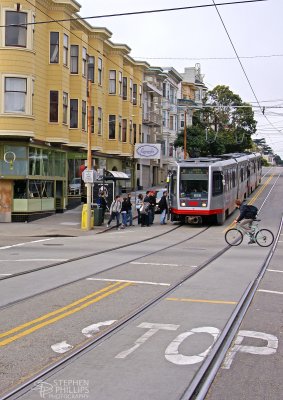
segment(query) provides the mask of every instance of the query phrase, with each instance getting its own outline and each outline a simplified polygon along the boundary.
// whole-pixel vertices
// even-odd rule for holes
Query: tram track
[[[88,258],[97,256],[133,246],[139,244],[161,237],[181,227],[180,225],[164,233],[145,239],[127,244],[96,252],[64,261],[47,265],[30,270],[21,272],[10,276],[6,276],[0,279],[0,283],[5,280],[19,277],[25,275],[55,267],[66,264],[82,260]],[[125,265],[125,262],[122,262],[115,265],[90,274],[85,275],[71,281],[58,285],[54,286],[51,288],[17,300],[6,304],[0,307],[0,311],[20,303],[34,298],[40,295],[46,294],[58,289],[65,287],[92,277],[94,277],[103,273],[108,272]],[[145,257],[161,252],[166,249],[174,247],[193,239],[197,237],[208,230],[211,226],[208,226],[203,229],[195,234],[172,244],[154,251],[132,259],[127,261],[127,263],[137,261]]]
[[[276,237],[272,247],[268,253],[257,275],[254,280],[250,282],[238,304],[225,326],[223,330],[208,356],[193,379],[188,386],[179,400],[204,400],[213,381],[223,361],[228,350],[231,345],[249,307],[252,301],[258,287],[266,271],[274,253],[279,240],[283,225],[283,217],[282,217]]]
[[[111,248],[98,251],[89,253],[68,259],[49,264],[39,267],[19,272],[10,275],[0,277],[0,281],[11,279],[22,275],[26,275],[35,272],[52,268],[69,263],[78,261],[92,257],[107,253],[132,246],[141,243],[149,241],[166,235],[180,228],[182,225],[178,225],[169,230],[165,232],[155,236],[126,244],[118,246],[112,247]]]
[[[35,382],[46,379],[70,363],[74,362],[79,357],[95,348],[113,335],[117,334],[121,330],[131,323],[131,322],[156,305],[170,294],[181,285],[186,282],[195,275],[208,266],[213,262],[218,259],[232,247],[227,245],[192,270],[170,285],[170,287],[166,289],[153,298],[141,305],[137,308],[120,319],[100,334],[97,334],[95,338],[90,339],[80,346],[71,351],[65,356],[52,365],[47,367],[24,383],[13,389],[2,397],[2,400],[9,399],[17,399],[25,393],[32,389]],[[207,230],[208,228],[205,229],[193,236],[173,244],[167,248],[176,246],[189,240],[194,238]],[[157,253],[163,250],[161,248],[153,253]],[[117,267],[111,267],[111,269],[116,268]],[[138,258],[143,258],[143,256]],[[90,275],[94,276],[95,274]]]
[[[141,306],[121,319],[105,332],[101,334],[75,351],[69,353],[68,356],[60,360],[55,364],[47,368],[36,375],[24,384],[16,388],[2,397],[3,400],[13,398],[14,400],[30,390],[35,382],[41,379],[46,379],[51,376],[66,365],[73,362],[79,357],[85,353],[90,351],[107,339],[118,332],[129,324],[135,319],[162,300],[178,287],[211,263],[221,257],[224,253],[230,249],[230,246],[226,246],[211,257],[205,261],[174,283],[165,291]],[[224,352],[223,358],[232,341],[235,334],[238,328],[238,321],[241,323],[240,317],[243,317],[250,303],[262,276],[275,249],[278,239],[278,233],[275,243],[266,258],[264,264],[255,280],[249,284],[239,303],[214,346],[207,360],[211,359],[209,365],[199,368],[201,372],[198,377],[193,379],[194,384],[194,388],[190,385],[188,389],[191,392],[188,397],[187,390],[180,399],[204,399],[203,394],[208,388],[221,364],[217,368],[217,359],[220,353]],[[98,252],[87,256],[89,257],[140,243],[141,241]],[[173,247],[192,239],[204,232],[208,229],[208,227],[193,236],[165,248]],[[125,264],[124,263],[117,265],[90,275],[88,276],[94,276],[118,267]],[[149,255],[160,252],[165,249],[159,249],[147,255]],[[222,341],[224,347],[227,342],[228,347],[225,352],[222,346]],[[210,373],[211,369],[215,373],[212,379]],[[85,279],[85,277],[73,281],[76,282]],[[144,255],[135,259],[136,260],[148,256]],[[231,335],[230,342],[225,340]],[[282,221],[278,232],[282,229]],[[74,283],[72,282],[60,286],[59,287]],[[145,241],[154,239],[155,237],[145,240]],[[71,261],[67,260],[64,264]],[[165,234],[155,236],[158,237]]]
[[[251,302],[258,286],[276,249],[283,223],[283,216],[282,218],[274,244],[268,253],[260,270],[254,280],[250,282],[219,337],[213,346],[209,354],[181,396],[179,400],[203,400],[229,348]],[[87,340],[83,345],[71,350],[54,364],[50,365],[20,385],[14,388],[10,392],[3,394],[2,400],[13,399],[17,399],[32,389],[37,381],[45,380],[52,376],[66,366],[74,362],[80,357],[92,350],[123,329],[134,320],[139,317],[152,308],[169,295],[181,285],[226,253],[232,246],[226,246],[175,282],[161,293],[126,315],[94,338]],[[185,239],[179,243],[169,246],[172,247],[185,242],[190,239]],[[207,228],[193,237],[195,237],[207,230]]]
[[[69,263],[78,261],[110,252],[135,245],[141,243],[149,241],[161,237],[170,233],[179,228],[183,225],[178,225],[167,231],[158,235],[148,238],[126,244],[95,252],[88,253],[80,256],[67,259],[52,263],[46,265],[23,271],[17,272],[11,275],[0,276],[0,282],[6,280],[12,279],[16,277],[44,270],[62,265]],[[261,193],[263,189],[266,189],[264,184],[257,192],[256,196],[253,196],[253,201],[258,198]],[[270,193],[273,189],[279,178],[281,174],[279,174],[276,180],[268,194],[268,197]],[[106,234],[110,230],[106,230],[98,234]],[[266,198],[261,207],[259,208],[261,209],[267,199]],[[264,176],[265,177],[269,172],[268,170]],[[50,235],[46,236],[50,238]],[[273,177],[272,175],[269,179]],[[57,235],[53,237],[58,237]]]

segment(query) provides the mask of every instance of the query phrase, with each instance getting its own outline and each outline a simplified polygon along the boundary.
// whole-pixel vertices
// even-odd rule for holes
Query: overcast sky
[[[105,27],[113,33],[111,40],[115,43],[126,43],[131,49],[131,57],[138,59],[142,59],[154,66],[172,66],[181,73],[185,67],[193,66],[197,63],[201,63],[201,72],[205,75],[204,82],[210,90],[217,85],[226,85],[244,101],[254,103],[255,118],[258,122],[258,133],[254,138],[265,137],[267,142],[278,155],[283,158],[283,22],[283,0],[269,0],[260,2],[218,6],[218,10],[244,67],[248,80],[245,76],[215,7],[210,7],[132,16],[113,17],[87,20],[92,26]],[[128,12],[203,5],[213,5],[213,0],[103,0],[78,0],[82,7],[80,13],[82,17]],[[260,111],[253,90],[262,108],[265,105],[265,118]],[[216,5],[234,0],[215,0]],[[282,108],[270,108],[271,105]],[[252,87],[249,86],[248,79]]]

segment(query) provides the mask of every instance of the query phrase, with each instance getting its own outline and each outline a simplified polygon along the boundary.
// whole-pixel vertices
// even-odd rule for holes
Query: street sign
[[[93,183],[96,179],[96,172],[95,170],[91,170],[85,169],[82,174],[82,178],[85,183]]]

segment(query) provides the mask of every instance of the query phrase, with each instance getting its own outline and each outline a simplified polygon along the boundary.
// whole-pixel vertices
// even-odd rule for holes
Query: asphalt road
[[[71,238],[50,238],[1,251],[0,274],[13,274],[79,256],[152,237],[158,233],[167,234],[140,244],[106,253],[81,259],[0,282],[1,331],[0,394],[83,344],[100,332],[172,286],[180,279],[225,246],[224,231],[234,219],[232,215],[224,227],[213,227],[201,233],[202,227],[185,226],[168,233],[172,225],[160,226],[157,221],[151,228],[129,228],[123,231],[111,231],[105,234]],[[268,249],[248,245],[246,237],[244,243],[230,250],[140,315],[115,334],[59,371],[44,383],[20,398],[27,400],[46,398],[57,395],[94,400],[161,399],[178,399],[199,368],[217,337],[222,330],[249,283],[255,277],[268,253]],[[279,239],[278,247],[232,346],[207,396],[212,400],[237,399],[280,399],[282,391],[280,371],[282,367],[282,307],[283,303],[282,282],[282,243]],[[277,232],[282,215],[281,199],[283,182],[278,168],[270,172],[274,175],[262,192],[254,194],[256,206],[263,204],[260,215],[262,220],[261,225]],[[190,240],[180,241],[193,237],[197,233],[201,234]]]

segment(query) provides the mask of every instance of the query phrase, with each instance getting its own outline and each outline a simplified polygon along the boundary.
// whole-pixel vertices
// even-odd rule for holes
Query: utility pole
[[[187,136],[186,123],[187,125],[186,118],[186,109],[184,112],[184,161],[187,157]]]
[[[92,169],[92,163],[91,142],[91,86],[91,80],[88,80],[88,85],[87,96],[88,94],[87,102],[88,106],[87,123],[87,129],[88,137],[87,135],[88,140],[87,145],[87,169],[90,170]],[[87,184],[86,182],[87,192],[87,219],[86,230],[91,230],[91,195],[92,183],[88,182]]]

